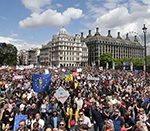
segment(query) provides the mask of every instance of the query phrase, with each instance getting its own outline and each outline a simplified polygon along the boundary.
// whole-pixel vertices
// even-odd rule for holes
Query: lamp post
[[[144,35],[144,56],[145,58],[144,63],[144,67],[145,71],[144,69],[145,73],[145,81],[147,81],[147,75],[146,77],[147,67],[146,69],[147,64],[146,53],[146,38],[147,28],[145,27],[145,23],[143,28],[142,28]]]

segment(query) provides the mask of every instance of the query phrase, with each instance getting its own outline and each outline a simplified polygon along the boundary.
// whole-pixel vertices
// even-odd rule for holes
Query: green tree
[[[147,66],[150,66],[150,56],[147,56]]]
[[[111,52],[107,52],[103,54],[102,53],[99,57],[100,63],[101,66],[105,66],[108,61],[109,65],[113,66],[112,65],[113,60],[114,62],[114,58],[112,57],[112,53]]]
[[[0,64],[4,64],[4,63],[8,65],[16,65],[17,63],[17,49],[14,45],[10,44],[7,44],[7,47],[0,47]]]
[[[122,64],[122,60],[120,59],[114,59],[115,66],[121,66]]]
[[[133,64],[133,66],[143,66],[144,64],[144,60],[140,58],[136,58],[132,60]]]

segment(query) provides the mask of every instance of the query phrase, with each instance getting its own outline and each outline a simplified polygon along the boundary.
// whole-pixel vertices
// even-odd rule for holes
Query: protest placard
[[[58,99],[56,100],[60,101],[63,105],[64,103],[69,96],[70,95],[69,92],[65,90],[61,87],[58,89],[57,89],[55,94],[53,95]]]

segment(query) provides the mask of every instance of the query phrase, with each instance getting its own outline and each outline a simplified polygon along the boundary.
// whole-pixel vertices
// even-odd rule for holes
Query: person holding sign
[[[78,110],[77,105],[75,102],[72,106],[72,108],[70,108],[68,112],[66,112],[64,107],[63,105],[62,109],[67,116],[69,116],[68,125],[68,127],[69,129],[74,128],[76,121],[77,123],[77,119],[79,116],[79,108]]]

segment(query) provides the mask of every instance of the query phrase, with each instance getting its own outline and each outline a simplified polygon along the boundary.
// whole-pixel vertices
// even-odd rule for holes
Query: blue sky
[[[81,34],[79,33],[84,32],[84,35],[87,35],[89,29],[91,29],[93,35],[96,27],[99,27],[100,33],[102,35],[107,35],[107,31],[110,30],[113,37],[116,37],[117,32],[120,32],[122,37],[124,37],[126,33],[130,33],[131,36],[135,34],[139,35],[139,40],[142,39],[142,29],[144,22],[148,29],[150,29],[150,0],[1,0],[0,13],[0,42],[11,43],[16,45],[18,49],[37,47],[39,47],[43,44],[47,44],[47,42],[51,40],[53,35],[58,33],[62,25],[64,25],[70,35]],[[150,35],[148,30],[148,36]],[[148,37],[148,44],[149,42],[149,37]]]

